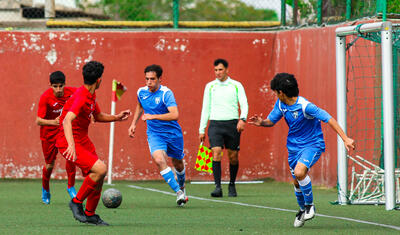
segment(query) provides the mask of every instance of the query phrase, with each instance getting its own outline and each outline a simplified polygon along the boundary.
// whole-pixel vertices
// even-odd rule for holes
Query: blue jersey
[[[295,104],[291,105],[288,105],[282,102],[278,99],[272,111],[268,116],[269,120],[274,123],[278,122],[283,116],[289,128],[287,140],[287,148],[290,155],[309,147],[313,147],[320,148],[323,152],[325,149],[325,144],[320,121],[328,122],[332,117],[324,110],[319,108],[315,105],[304,98],[299,96]]]
[[[167,107],[177,106],[173,93],[170,89],[165,86],[160,85],[159,89],[154,92],[149,91],[148,87],[142,87],[138,89],[137,93],[138,101],[144,109],[144,113],[149,114],[165,114],[169,112]],[[182,136],[182,131],[180,126],[177,121],[151,120],[147,120],[147,135],[156,134],[164,134],[169,135]]]

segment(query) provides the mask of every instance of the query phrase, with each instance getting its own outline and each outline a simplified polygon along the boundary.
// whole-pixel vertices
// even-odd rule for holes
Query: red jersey
[[[63,125],[62,124],[67,113],[72,112],[77,116],[72,122],[72,128],[74,140],[75,142],[79,142],[84,139],[88,138],[88,128],[91,121],[91,115],[100,113],[100,109],[96,102],[96,93],[91,94],[86,87],[82,86],[81,85],[65,104],[60,117],[60,133],[58,138],[57,147],[62,146],[67,144],[64,133]]]
[[[53,89],[51,88],[48,89],[41,95],[38,107],[38,111],[37,116],[43,119],[51,120],[56,118],[60,115],[64,105],[66,102],[76,90],[78,88],[68,87],[64,87],[64,95],[61,97],[56,97],[53,92]],[[55,141],[55,138],[59,130],[59,126],[40,126],[40,139],[43,141]]]

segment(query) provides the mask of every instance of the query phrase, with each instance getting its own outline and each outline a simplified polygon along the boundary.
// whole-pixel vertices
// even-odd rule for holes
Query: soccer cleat
[[[86,216],[86,223],[91,224],[97,225],[100,226],[109,226],[109,224],[101,219],[99,215],[95,214],[91,216]]]
[[[75,203],[72,199],[69,203],[69,206],[73,214],[73,217],[80,222],[84,223],[87,222],[87,218],[84,213],[83,208],[83,207],[82,203]]]
[[[315,215],[315,206],[313,205],[305,205],[305,213],[304,217],[305,221],[313,219]]]
[[[73,185],[72,187],[68,188],[67,186],[67,191],[69,195],[71,198],[72,200],[76,195],[77,194],[75,189]]]
[[[211,196],[214,197],[223,197],[222,188],[218,187],[216,187],[212,193],[211,191]]]
[[[48,205],[49,203],[50,205],[50,200],[51,196],[50,192],[46,191],[43,187],[42,190],[42,201],[43,203]]]
[[[228,195],[230,197],[237,197],[237,193],[236,191],[235,184],[229,184],[228,189],[229,190]]]
[[[188,200],[188,198],[186,196],[185,191],[179,190],[177,193],[177,198],[176,202],[178,206],[184,206],[184,205]]]
[[[304,225],[305,221],[304,217],[305,213],[305,210],[301,210],[301,208],[296,215],[294,222],[294,227],[302,227]]]

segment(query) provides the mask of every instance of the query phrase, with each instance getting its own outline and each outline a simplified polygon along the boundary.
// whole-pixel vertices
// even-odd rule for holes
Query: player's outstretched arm
[[[134,136],[136,128],[136,124],[143,112],[143,109],[140,103],[138,102],[134,113],[132,122],[128,130],[128,134],[132,139]]]
[[[68,112],[65,117],[63,123],[64,134],[68,144],[68,146],[65,152],[63,153],[62,153],[65,157],[66,159],[74,162],[76,159],[75,143],[74,141],[72,129],[72,122],[76,117],[76,115],[72,112]]]
[[[335,132],[340,136],[344,143],[347,150],[347,151],[354,150],[355,148],[355,141],[347,136],[334,118],[331,118],[328,122],[328,123]]]
[[[164,114],[143,114],[142,119],[143,121],[150,120],[158,120],[169,121],[173,121],[178,120],[179,116],[179,114],[177,106],[172,106],[167,108],[169,112]]]
[[[36,119],[36,124],[40,126],[58,126],[59,124],[59,117],[58,117],[55,119],[45,119],[38,117]]]
[[[268,119],[263,119],[262,116],[262,114],[259,115],[255,114],[249,118],[249,124],[257,126],[270,127],[274,126],[274,123],[272,122],[267,118]]]
[[[122,121],[127,120],[127,118],[131,115],[131,111],[129,110],[125,110],[116,115],[107,114],[102,112],[99,113],[94,116],[96,121],[99,122],[107,122]]]

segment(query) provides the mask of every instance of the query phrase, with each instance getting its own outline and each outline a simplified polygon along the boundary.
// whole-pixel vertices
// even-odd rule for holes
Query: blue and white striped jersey
[[[169,112],[167,107],[177,106],[173,93],[168,87],[160,85],[159,89],[155,92],[149,91],[148,87],[142,87],[138,89],[137,93],[138,101],[144,109],[144,113],[151,114],[164,114]],[[178,136],[182,136],[182,131],[180,126],[177,121],[151,120],[147,120],[147,134],[165,134]]]
[[[325,148],[325,144],[320,121],[327,122],[332,118],[325,110],[321,109],[301,96],[299,96],[295,104],[291,105],[288,105],[282,102],[278,99],[272,111],[268,116],[269,120],[274,123],[278,122],[283,116],[289,128],[287,140],[287,147],[289,154],[298,152],[307,147],[316,147],[321,148],[324,152]]]

